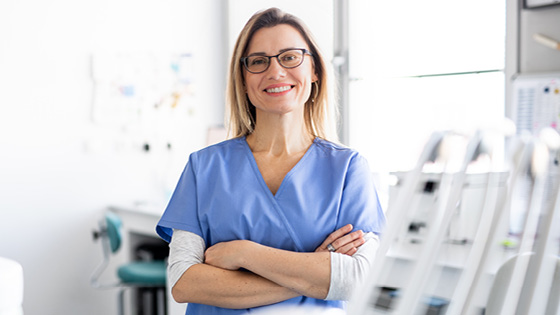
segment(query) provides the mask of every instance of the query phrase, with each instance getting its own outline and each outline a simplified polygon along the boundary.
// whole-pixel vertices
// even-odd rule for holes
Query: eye
[[[252,57],[248,59],[249,63],[248,62],[249,66],[253,66],[264,65],[268,63],[268,61],[266,57]]]
[[[292,51],[287,51],[283,53],[283,54],[279,56],[280,62],[282,65],[288,68],[293,68],[299,66],[303,60],[301,51],[297,50],[290,50]]]
[[[296,60],[300,59],[299,58],[298,54],[294,52],[288,52],[282,55],[281,56],[282,61],[288,62]]]

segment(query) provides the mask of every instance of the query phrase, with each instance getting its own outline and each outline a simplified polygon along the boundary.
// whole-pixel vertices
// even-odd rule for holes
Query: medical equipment
[[[449,147],[445,146],[454,135],[442,132],[435,132],[425,146],[414,169],[409,172],[403,182],[399,194],[393,197],[395,201],[387,211],[388,223],[373,266],[363,288],[358,289],[350,302],[348,310],[349,314],[373,314],[381,312],[375,308],[375,301],[381,294],[382,275],[390,273],[390,262],[386,255],[391,244],[402,238],[404,233],[408,233],[409,221],[402,218],[410,218],[412,211],[409,202],[420,182],[421,175],[426,164],[430,162],[434,163],[443,158],[445,166],[453,164],[448,164],[451,152],[445,152]],[[412,310],[417,308],[418,302],[421,296],[421,292],[427,279],[427,265],[432,265],[435,258],[435,252],[438,247],[436,243],[441,238],[442,228],[449,219],[451,211],[447,211],[448,206],[455,197],[456,193],[451,184],[457,181],[462,181],[462,178],[454,178],[449,174],[442,174],[440,185],[440,195],[436,207],[436,212],[431,220],[432,225],[421,245],[424,250],[420,251],[421,255],[417,257],[417,261],[409,274],[412,285],[399,297],[396,313],[412,314]]]
[[[533,33],[533,39],[537,42],[545,46],[553,49],[560,50],[560,42],[554,39],[536,32],[534,35]]]
[[[508,173],[503,171],[494,173],[470,173],[466,174],[464,186],[449,225],[446,232],[446,240],[451,243],[460,244],[471,244],[474,240],[480,219],[483,213],[485,194],[488,185],[491,180],[495,181],[494,185],[503,193],[506,189]],[[408,227],[404,226],[409,232],[404,234],[403,242],[420,243],[426,237],[435,213],[434,208],[437,202],[441,185],[442,173],[422,172],[417,188],[409,201],[410,207],[415,209],[408,219],[410,223]],[[388,208],[392,209],[396,198],[390,198],[398,195],[403,181],[407,172],[394,172],[397,184],[389,186],[389,203]]]
[[[504,290],[500,293],[504,299],[489,299],[488,309],[496,314],[556,314],[559,310],[559,283],[553,280],[559,280],[558,260],[560,233],[558,226],[560,212],[559,187],[555,184],[552,202],[547,202],[546,198],[548,193],[546,185],[550,160],[550,152],[554,156],[560,147],[558,134],[550,129],[543,129],[540,133],[539,138],[522,139],[520,147],[522,152],[517,161],[517,175],[522,176],[529,174],[531,182],[531,189],[529,197],[529,204],[524,219],[523,231],[520,237],[516,256],[505,263],[498,272],[494,288]],[[505,278],[506,285],[498,286],[502,272],[510,276]],[[551,227],[556,224],[556,228]]]
[[[544,183],[547,172],[549,150],[554,150],[554,142],[558,143],[558,134],[548,132],[548,147],[543,144],[543,137],[523,137],[511,155],[512,164],[507,190],[503,188],[504,173],[491,170],[487,175],[486,187],[482,193],[483,201],[479,204],[482,208],[472,245],[462,245],[467,253],[458,280],[450,290],[449,306],[440,308],[441,313],[454,314],[475,314],[488,303],[488,308],[497,309],[503,314],[544,314],[544,308],[556,312],[558,308],[558,284],[552,281],[557,259],[547,259],[558,255],[558,228],[552,228],[552,224],[558,224],[558,210],[539,212],[546,208]],[[355,292],[348,309],[348,314],[426,314],[429,309],[428,301],[434,301],[430,293],[442,273],[437,257],[449,238],[444,231],[448,231],[458,201],[468,182],[467,166],[485,151],[484,133],[478,133],[469,140],[460,167],[452,172],[446,171],[451,162],[445,150],[444,139],[453,135],[447,133],[435,133],[427,144],[415,168],[402,176],[403,181],[398,193],[388,210],[388,224],[376,260],[364,285]],[[517,249],[518,255],[501,250],[507,256],[518,256],[533,251],[532,259],[515,259],[503,270],[513,270],[511,281],[503,295],[507,304],[493,306],[494,301],[480,302],[475,295],[484,287],[483,279],[489,272],[488,265],[494,260],[504,261],[504,255],[496,257],[497,242],[508,236],[507,214],[518,184],[527,180],[528,175],[530,180],[527,215]],[[391,301],[384,301],[384,308],[380,306],[384,291],[382,287],[387,274],[391,274],[394,263],[386,254],[388,250],[403,240],[414,240],[419,249],[411,254],[414,261],[405,276],[408,280],[406,285],[390,296]],[[430,197],[428,201],[437,205],[430,213],[424,212],[425,227],[417,221],[422,216],[414,216],[415,207],[422,204],[411,202],[416,194],[437,188],[438,197]],[[443,173],[436,176],[438,180],[429,184],[423,172],[426,165],[444,157]],[[411,222],[413,227],[420,227],[424,232],[411,237]],[[493,285],[495,291],[505,286]],[[492,297],[499,292],[491,292]],[[505,271],[499,274],[502,279]]]

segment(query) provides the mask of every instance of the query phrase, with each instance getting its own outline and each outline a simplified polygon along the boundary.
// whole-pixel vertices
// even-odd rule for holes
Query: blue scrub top
[[[349,223],[353,224],[354,229],[379,234],[384,226],[385,220],[371,177],[367,161],[355,151],[318,138],[313,143],[302,158],[284,178],[276,194],[272,194],[261,175],[251,150],[244,136],[222,142],[191,154],[167,207],[156,228],[157,233],[168,242],[172,239],[172,229],[186,230],[201,236],[208,247],[220,242],[235,240],[249,240],[275,248],[299,252],[313,252],[332,232]],[[235,310],[190,303],[186,314],[247,314],[250,310]],[[319,300],[307,297],[298,297],[274,305],[303,304],[307,305],[344,308],[344,302]]]

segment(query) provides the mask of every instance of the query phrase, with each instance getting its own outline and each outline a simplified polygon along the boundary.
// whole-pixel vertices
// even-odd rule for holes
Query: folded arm
[[[340,281],[350,276],[356,268],[348,267],[357,263],[353,257],[357,250],[365,242],[362,231],[351,232],[353,226],[347,225],[331,234],[314,253],[299,253],[275,249],[248,241],[236,241],[219,243],[206,250],[206,260],[204,260],[204,241],[199,236],[189,232],[176,230],[171,241],[168,274],[168,283],[173,287],[172,294],[176,301],[182,303],[186,302],[212,305],[229,308],[246,308],[271,304],[302,295],[323,299],[344,299],[337,288],[341,283],[345,285],[353,280]],[[336,253],[327,252],[326,247],[331,242],[337,249]],[[253,272],[239,271],[240,267]]]
[[[170,245],[170,252],[168,266],[168,282],[172,289],[173,298],[180,303],[196,303],[236,309],[241,308],[247,308],[266,305],[286,300],[298,296],[299,294],[252,273],[236,270],[227,270],[203,263],[205,245],[203,240],[200,236],[186,231],[175,230]]]
[[[255,307],[280,302],[300,295],[257,275],[249,272],[226,270],[206,264],[196,264],[187,270],[173,288],[172,293],[176,301],[181,302],[187,302],[211,305],[226,308],[238,309]]]
[[[265,246],[254,242],[242,240],[219,243],[207,249],[205,263],[229,270],[247,269],[281,286],[297,292],[302,295],[320,299],[324,299],[327,295],[330,282],[330,253],[325,252],[302,253],[283,250]]]
[[[377,245],[377,236],[371,232],[364,235],[362,231],[351,232],[353,226],[347,225],[331,234],[315,252],[311,253],[293,252],[269,247],[249,241],[241,240],[219,243],[209,248],[206,252],[205,263],[229,270],[246,269],[302,295],[319,299],[342,300],[347,300],[353,287],[363,279],[373,259]],[[331,242],[337,251],[332,253],[325,249]]]
[[[323,251],[311,253],[304,253],[281,250],[265,246],[249,241],[236,241],[220,243],[209,248],[206,252],[206,262],[212,265],[231,270],[242,268],[249,270],[284,287],[303,295],[319,299],[338,300],[348,300],[353,288],[364,279],[375,255],[378,245],[378,237],[372,233],[367,233],[363,237],[365,243],[356,249],[353,256],[337,253],[332,253]],[[357,234],[362,235],[361,231]]]

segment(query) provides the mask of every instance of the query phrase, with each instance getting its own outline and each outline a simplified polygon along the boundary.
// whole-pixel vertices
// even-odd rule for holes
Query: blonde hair
[[[310,97],[306,102],[304,108],[304,118],[307,130],[311,135],[332,141],[337,141],[336,124],[336,107],[334,103],[335,96],[331,81],[330,69],[325,62],[322,54],[311,33],[301,20],[276,8],[272,8],[257,13],[252,16],[242,30],[235,44],[230,64],[229,74],[226,93],[226,104],[229,109],[229,117],[227,117],[228,135],[232,137],[246,136],[253,132],[256,122],[256,110],[248,98],[244,85],[243,66],[240,59],[246,55],[248,46],[254,35],[259,29],[284,24],[294,27],[303,37],[309,48],[318,80],[312,84]]]

